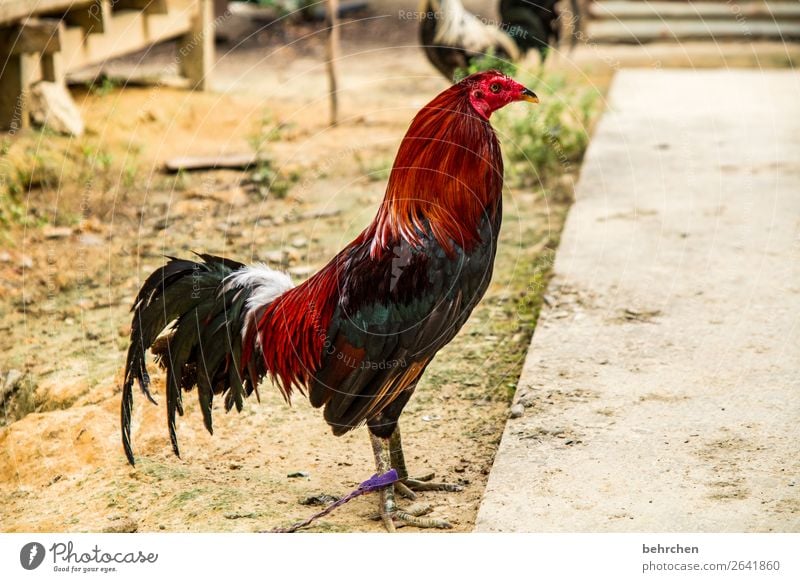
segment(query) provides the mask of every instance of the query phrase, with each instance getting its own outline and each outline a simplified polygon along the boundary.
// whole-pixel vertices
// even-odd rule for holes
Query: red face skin
[[[464,81],[470,85],[469,94],[470,103],[480,116],[488,120],[492,113],[510,103],[518,101],[526,101],[538,103],[538,99],[534,93],[512,79],[497,71],[488,71],[470,77]]]

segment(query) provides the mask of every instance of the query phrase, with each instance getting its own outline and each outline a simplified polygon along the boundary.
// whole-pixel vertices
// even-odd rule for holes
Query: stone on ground
[[[41,81],[32,86],[30,100],[30,113],[32,121],[36,124],[47,128],[59,134],[78,137],[84,134],[84,124],[78,109],[66,87],[62,84],[45,81]]]

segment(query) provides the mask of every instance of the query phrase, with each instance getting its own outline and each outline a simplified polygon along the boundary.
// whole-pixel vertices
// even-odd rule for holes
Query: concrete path
[[[787,71],[665,71],[623,70],[615,77],[607,110],[589,149],[555,266],[555,277],[518,386],[516,401],[526,405],[524,416],[508,421],[477,520],[476,531],[602,532],[607,531],[800,531],[800,75]]]

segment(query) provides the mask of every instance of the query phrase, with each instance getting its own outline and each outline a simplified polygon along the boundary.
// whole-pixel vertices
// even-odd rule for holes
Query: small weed
[[[189,190],[190,182],[189,177],[187,172],[183,169],[179,169],[175,175],[172,181],[172,190],[176,192],[181,192]]]
[[[299,180],[300,176],[295,173],[286,174],[275,169],[271,160],[266,151],[266,144],[281,140],[286,125],[275,120],[271,113],[267,112],[262,116],[258,131],[248,138],[255,155],[257,162],[251,171],[249,177],[246,181],[250,188],[260,196],[265,198],[270,195],[282,200],[287,196],[293,184]]]
[[[15,159],[11,164],[4,164],[5,181],[7,192],[13,196],[22,196],[34,189],[49,189],[58,187],[61,174],[61,166],[52,153],[46,150],[32,147],[28,147],[21,159]]]
[[[261,197],[265,198],[271,195],[279,199],[285,199],[293,185],[299,181],[300,177],[298,173],[294,172],[287,174],[277,171],[272,167],[272,163],[265,159],[258,163],[252,171],[246,183],[250,186],[251,191],[255,192]]]
[[[171,481],[188,479],[189,475],[187,471],[173,463],[161,463],[144,458],[138,461],[137,465],[144,474],[158,481],[167,480]]]
[[[89,92],[102,97],[108,95],[118,88],[118,83],[113,79],[104,75],[99,78],[93,80],[86,85]]]
[[[114,157],[111,153],[92,144],[85,143],[80,145],[80,182],[91,188],[96,185],[104,189],[108,189],[114,181],[113,172]]]
[[[25,210],[24,206],[17,197],[13,195],[6,189],[0,189],[0,226],[8,227],[12,224],[19,224],[24,222],[25,218]]]
[[[284,130],[288,127],[284,123],[276,121],[271,112],[265,112],[261,118],[257,132],[251,135],[248,140],[253,150],[258,154],[264,153],[265,145],[271,143],[281,140],[284,136]]]
[[[360,153],[356,153],[355,160],[358,165],[360,173],[371,182],[379,182],[388,180],[393,165],[393,161],[389,156],[377,157],[363,157]]]
[[[180,507],[184,505],[188,502],[198,497],[202,492],[202,490],[198,488],[194,488],[186,491],[181,492],[174,496],[170,502],[170,506],[175,507]]]
[[[138,165],[134,162],[127,162],[123,168],[121,181],[122,185],[125,190],[129,190],[133,188],[136,184],[136,180],[138,175]]]
[[[512,62],[495,56],[494,49],[490,48],[486,54],[473,58],[470,62],[470,67],[457,69],[454,75],[454,82],[456,83],[468,76],[475,73],[488,70],[497,70],[509,76],[515,76],[517,71],[516,65]]]

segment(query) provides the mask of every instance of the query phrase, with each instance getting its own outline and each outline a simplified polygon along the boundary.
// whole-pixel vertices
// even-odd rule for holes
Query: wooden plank
[[[0,129],[15,132],[30,125],[28,99],[31,85],[40,80],[42,75],[39,55],[33,54],[20,54],[22,55],[9,56],[5,62],[0,79]]]
[[[800,39],[800,23],[782,23],[759,21],[747,22],[709,21],[704,22],[686,21],[661,22],[653,20],[627,20],[623,21],[595,21],[589,24],[588,33],[592,41],[612,43],[635,43],[661,41],[717,39],[767,38],[771,39],[794,40]]]
[[[148,14],[146,18],[146,24],[148,32],[148,36],[161,39],[175,38],[188,32],[193,24],[193,16],[197,9],[196,7],[200,0],[170,0],[170,11],[166,14]]]
[[[656,2],[609,1],[593,2],[589,5],[589,14],[596,19],[632,19],[661,18],[673,20],[722,19],[729,19],[733,20],[738,18],[775,20],[800,19],[800,2],[761,2],[751,1],[726,3],[708,2],[672,2],[663,0]]]
[[[28,53],[50,53],[60,50],[60,36],[59,32],[61,24],[59,20],[43,19],[36,19],[30,18],[21,23],[0,29],[0,51],[8,55],[18,55]]]
[[[214,33],[213,0],[197,0],[198,7],[193,15],[189,32],[182,37],[178,43],[177,56],[182,75],[189,79],[193,87],[202,90],[208,89],[210,84],[210,75],[214,59]]]
[[[43,14],[48,14],[66,11],[74,7],[91,4],[94,0],[0,0],[0,23],[12,22],[32,16]]]
[[[111,17],[111,0],[95,0],[92,4],[85,6],[76,8],[71,10],[65,14],[64,19],[65,23],[71,26],[78,26],[82,28],[85,34],[94,34],[101,33],[106,31],[106,23]]]
[[[21,119],[25,97],[22,90],[21,56],[5,58],[4,66],[0,70],[0,130],[14,132],[22,128]]]
[[[141,10],[149,14],[168,14],[168,7],[167,0],[116,0],[114,3],[114,10]]]
[[[63,64],[67,72],[81,68],[88,64],[84,54],[84,40],[86,36],[82,28],[78,27],[67,27],[62,31],[61,38],[62,51],[61,51]]]
[[[185,54],[181,64],[195,86],[205,89],[213,60],[213,0],[153,0],[146,2],[132,2],[127,0],[37,0],[33,6],[30,0],[0,0],[0,23],[9,23],[4,27],[0,26],[0,49],[6,52],[0,59],[4,64],[0,78],[0,129],[15,131],[28,125],[28,92],[31,85],[42,78],[49,81],[63,83],[66,72],[142,49],[151,44],[183,35]],[[43,12],[60,14],[64,19],[51,20],[29,17]],[[140,10],[122,10],[126,4],[140,6]]]
[[[175,9],[168,14],[158,14],[148,15],[140,11],[122,11],[112,12],[111,17],[106,23],[106,32],[84,36],[79,28],[67,28],[62,35],[62,49],[65,67],[67,72],[140,50],[153,43],[178,37],[187,32],[191,25],[191,11]],[[174,3],[177,5],[186,5],[188,0]]]
[[[65,20],[74,26],[65,26],[57,21],[51,21],[39,26],[40,20],[31,20],[24,29],[17,27],[0,28],[0,46],[13,46],[15,54],[26,52],[44,54],[42,61],[42,74],[48,79],[63,79],[65,73],[145,48],[154,43],[182,36],[180,59],[181,71],[192,81],[192,86],[204,89],[208,84],[208,76],[213,63],[213,0],[166,0],[160,6],[170,8],[166,14],[160,13],[161,8],[152,13],[135,10],[112,10],[115,0],[92,0],[85,2],[70,0],[65,8],[64,4],[47,0],[38,0],[40,8],[64,10]],[[17,0],[0,0],[0,7],[5,15],[20,12]],[[0,110],[0,119],[9,117],[15,106],[6,104]],[[9,69],[8,78],[19,75]],[[60,50],[60,56],[49,58]],[[7,101],[16,99],[13,94]],[[67,11],[70,6],[79,6]]]
[[[95,0],[0,0],[0,23],[12,22],[33,16],[44,14],[50,15],[59,13],[63,14],[76,9],[86,7],[94,4]],[[143,9],[150,14],[166,14],[173,4],[173,0],[114,0],[112,3],[114,7],[122,10],[129,9]]]
[[[144,14],[138,11],[127,11],[121,12],[113,11],[111,19],[107,23],[107,30],[104,34],[90,35],[84,39],[83,56],[86,63],[99,62],[134,51],[139,50],[148,44],[144,23]]]
[[[63,55],[59,52],[41,55],[41,60],[42,80],[49,81],[55,83],[64,84],[66,80],[66,73],[63,61]]]
[[[164,169],[169,172],[208,170],[211,169],[246,169],[256,165],[260,162],[267,161],[267,159],[253,154],[231,154],[233,155],[213,156],[187,156],[169,159],[164,163]]]
[[[22,108],[20,116],[21,127],[24,128],[30,127],[30,116],[29,97],[31,86],[42,79],[41,64],[39,55],[31,54],[20,55],[21,69],[21,85],[22,93],[21,98]]]

